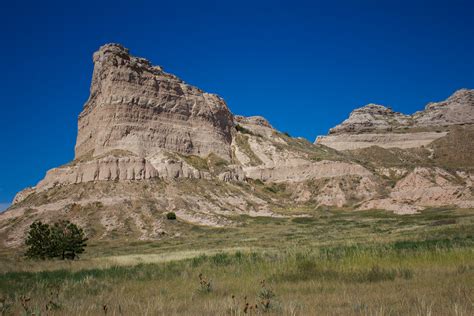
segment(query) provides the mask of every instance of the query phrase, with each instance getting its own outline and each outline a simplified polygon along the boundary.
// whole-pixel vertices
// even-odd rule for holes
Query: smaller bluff
[[[232,138],[233,116],[223,100],[216,95],[207,93],[184,82],[175,76],[164,72],[159,66],[152,66],[148,60],[130,55],[128,50],[119,44],[106,44],[93,54],[94,68],[90,94],[78,121],[78,133],[75,151],[75,159],[87,155],[98,156],[113,150],[126,150],[144,158],[164,150],[204,157],[213,153],[228,161],[231,156],[230,145]]]
[[[338,150],[350,150],[378,146],[384,148],[417,148],[428,145],[439,138],[446,136],[446,127],[457,125],[469,125],[474,124],[474,90],[461,89],[457,91],[445,101],[434,103],[429,103],[424,110],[408,115],[396,112],[382,105],[370,104],[353,111],[348,118],[340,124],[330,129],[328,136],[319,136],[315,142]]]

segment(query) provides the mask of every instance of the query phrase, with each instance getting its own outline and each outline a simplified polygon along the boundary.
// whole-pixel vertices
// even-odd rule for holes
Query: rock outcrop
[[[330,135],[345,134],[354,134],[372,132],[386,132],[398,128],[412,125],[413,123],[410,117],[401,113],[395,112],[390,108],[381,105],[373,104],[369,104],[353,111],[352,111],[348,119],[335,127],[330,129],[329,133]]]
[[[143,158],[137,157],[120,157],[106,156],[106,157],[76,164],[71,166],[66,166],[49,170],[44,179],[37,184],[36,190],[44,190],[59,185],[63,185],[95,181],[107,181],[136,180],[149,179],[158,176],[158,172],[148,161]]]
[[[440,126],[444,126],[464,124],[474,124],[474,90],[462,89],[457,91],[445,101],[434,103],[430,103],[426,106],[424,111],[417,112],[411,116],[415,122],[415,126],[424,127],[432,127],[439,128]]]
[[[267,120],[260,116],[245,117],[232,114],[222,99],[185,83],[174,75],[164,72],[161,67],[152,65],[147,59],[132,56],[126,48],[117,44],[106,44],[93,54],[94,68],[89,98],[79,116],[77,138],[74,161],[63,166],[48,171],[44,179],[33,188],[21,192],[15,200],[18,204],[31,194],[37,194],[55,187],[101,181],[134,181],[152,179],[208,179],[215,178],[225,182],[252,179],[279,182],[285,181],[299,182],[314,178],[337,177],[346,174],[362,175],[366,176],[370,174],[365,168],[352,162],[333,161],[330,154],[326,160],[313,157],[320,148],[302,140],[295,140],[275,130]],[[216,156],[222,161],[214,161]]]

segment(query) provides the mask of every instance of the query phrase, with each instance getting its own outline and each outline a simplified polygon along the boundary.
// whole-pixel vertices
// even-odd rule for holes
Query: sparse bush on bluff
[[[235,129],[239,132],[240,132],[244,134],[254,135],[254,133],[248,129],[239,124],[238,123],[235,127]]]
[[[176,218],[177,218],[175,213],[173,212],[169,212],[166,214],[166,218],[169,220],[176,220]]]
[[[87,239],[84,234],[83,229],[74,224],[69,221],[62,220],[55,223],[51,226],[40,221],[35,221],[30,227],[25,243],[28,248],[25,254],[28,258],[46,260],[44,259],[60,258],[63,260],[67,259],[74,260],[80,254],[84,252]]]

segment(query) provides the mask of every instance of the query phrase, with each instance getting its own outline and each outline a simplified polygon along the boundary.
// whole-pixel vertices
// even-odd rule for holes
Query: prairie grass
[[[215,229],[193,226],[180,238],[150,242],[92,243],[86,256],[75,262],[52,261],[40,262],[24,260],[18,253],[7,250],[0,251],[0,312],[6,315],[36,314],[63,315],[349,315],[474,315],[474,244],[472,210],[437,209],[410,216],[397,216],[387,212],[354,212],[319,210],[312,213],[310,217],[282,218],[253,218],[246,216],[240,217],[241,227]]]
[[[24,311],[22,299],[29,298],[27,305],[32,310],[48,311],[45,302],[55,306],[55,310],[49,310],[49,314],[103,314],[106,305],[108,314],[132,314],[243,315],[246,308],[248,313],[259,314],[263,313],[293,315],[324,314],[367,314],[388,315],[397,314],[471,315],[473,311],[474,255],[472,249],[453,244],[436,246],[419,243],[416,247],[400,248],[395,244],[365,246],[333,247],[314,249],[286,249],[270,252],[247,252],[219,253],[212,255],[200,255],[190,259],[158,263],[85,269],[74,271],[64,269],[39,272],[8,272],[0,276],[0,291],[5,301],[10,302],[9,311],[14,314]]]

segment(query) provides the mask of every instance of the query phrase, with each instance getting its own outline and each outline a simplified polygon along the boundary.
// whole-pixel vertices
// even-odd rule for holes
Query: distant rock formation
[[[338,150],[349,150],[369,147],[374,145],[386,148],[414,148],[428,145],[429,143],[446,135],[444,128],[454,125],[474,124],[474,90],[461,89],[457,91],[445,101],[434,103],[429,103],[424,110],[410,115],[399,113],[381,105],[370,104],[351,112],[349,118],[329,130],[329,136],[320,136],[316,139],[316,143],[322,144]]]
[[[369,104],[353,111],[352,111],[348,119],[335,127],[330,129],[329,133],[330,135],[345,134],[355,134],[371,132],[387,132],[397,128],[409,126],[413,124],[410,116],[395,112],[393,110],[382,105],[373,104]]]

